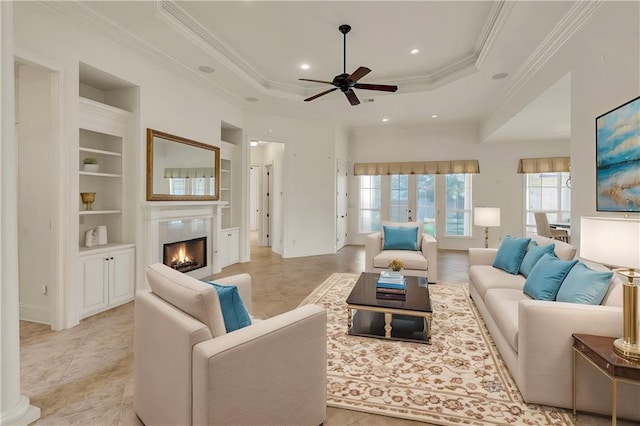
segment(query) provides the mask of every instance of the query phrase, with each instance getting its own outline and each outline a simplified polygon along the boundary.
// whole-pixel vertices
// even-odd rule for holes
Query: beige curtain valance
[[[555,172],[570,172],[570,157],[550,157],[548,158],[532,158],[520,159],[518,169],[518,173],[532,173]]]
[[[164,168],[164,178],[211,178],[215,177],[215,169],[212,167],[205,167],[201,168]]]
[[[402,175],[413,174],[447,174],[470,173],[480,173],[478,160],[453,160],[451,161],[430,161],[408,162],[367,163],[355,163],[354,168],[354,175],[387,175],[398,174]]]

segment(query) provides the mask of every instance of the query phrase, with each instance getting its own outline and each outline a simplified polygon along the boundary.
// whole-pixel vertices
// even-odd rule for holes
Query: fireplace
[[[165,243],[163,247],[163,263],[172,268],[181,272],[186,272],[202,268],[207,266],[207,236],[204,237],[169,243]]]

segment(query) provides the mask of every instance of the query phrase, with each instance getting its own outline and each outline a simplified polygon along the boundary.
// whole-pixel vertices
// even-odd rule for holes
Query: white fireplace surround
[[[218,242],[221,226],[221,208],[227,202],[147,202],[145,206],[146,240],[146,266],[163,261],[163,244],[207,236],[207,266],[186,273],[200,279],[221,271],[218,254]]]

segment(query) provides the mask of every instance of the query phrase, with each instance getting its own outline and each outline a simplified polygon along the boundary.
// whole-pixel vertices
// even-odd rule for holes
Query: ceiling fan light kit
[[[334,77],[332,81],[325,81],[310,79],[298,79],[301,81],[306,81],[333,85],[334,87],[303,100],[306,102],[311,101],[326,94],[330,93],[339,89],[343,92],[352,106],[360,104],[359,100],[352,88],[360,89],[393,92],[397,91],[398,87],[394,85],[368,84],[358,83],[361,78],[371,72],[369,68],[361,66],[350,75],[346,73],[346,35],[352,29],[350,25],[344,24],[339,26],[339,30],[343,35],[343,73]]]

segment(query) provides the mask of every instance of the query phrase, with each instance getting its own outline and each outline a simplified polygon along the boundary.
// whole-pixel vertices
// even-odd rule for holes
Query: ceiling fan
[[[299,79],[299,80],[319,83],[330,84],[336,87],[310,97],[304,100],[305,102],[310,101],[329,93],[339,89],[344,93],[352,106],[361,103],[352,88],[393,92],[397,91],[398,87],[394,85],[368,84],[358,83],[361,78],[371,72],[370,68],[360,67],[350,75],[346,73],[346,34],[351,30],[351,26],[345,24],[339,26],[339,30],[343,35],[343,43],[344,47],[343,60],[343,73],[334,77],[332,81],[325,81],[309,79]]]

